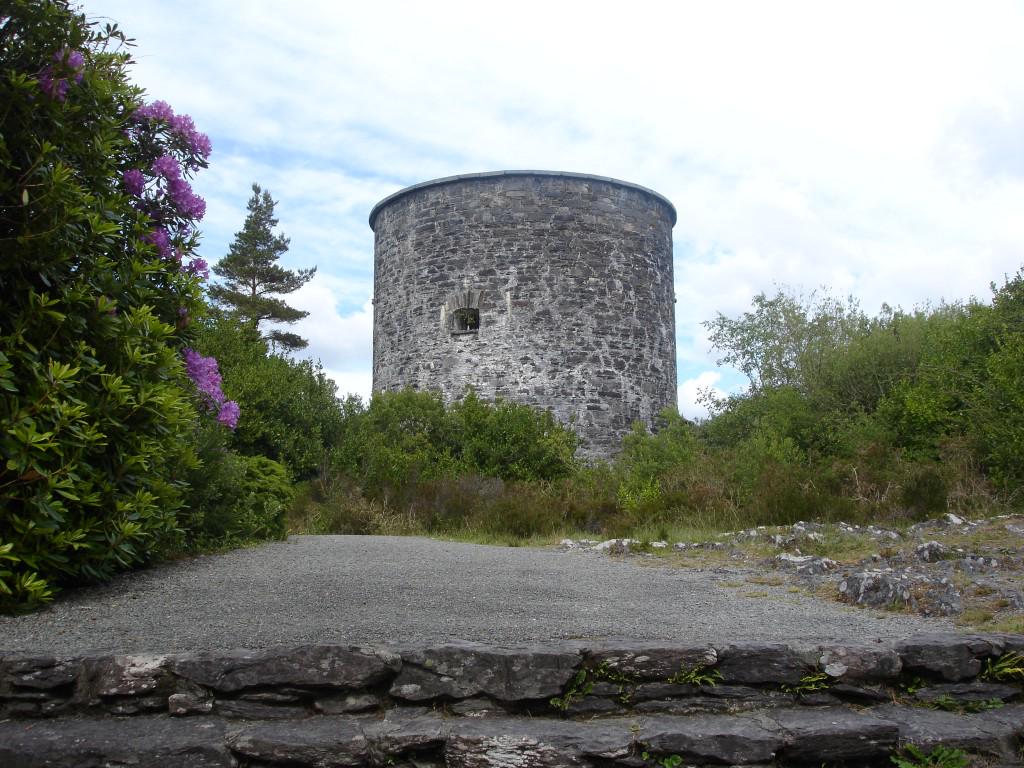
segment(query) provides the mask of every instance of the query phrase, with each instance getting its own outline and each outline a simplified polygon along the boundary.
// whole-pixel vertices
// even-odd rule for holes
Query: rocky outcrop
[[[560,546],[564,550],[580,550],[617,556],[652,557],[666,553],[681,553],[692,559],[728,552],[730,567],[740,576],[746,571],[763,580],[765,568],[778,572],[780,578],[818,593],[831,593],[840,601],[863,607],[905,610],[929,616],[958,616],[965,613],[1015,616],[1024,608],[1020,574],[1024,569],[1024,515],[1007,515],[972,521],[949,513],[942,518],[915,524],[902,532],[876,526],[804,522],[786,526],[763,526],[717,535],[713,540],[693,542],[644,542],[630,538],[601,541],[563,539]],[[766,559],[764,550],[774,548],[776,553]],[[856,552],[855,557],[843,559],[843,552]],[[862,552],[869,547],[875,551],[865,557]]]

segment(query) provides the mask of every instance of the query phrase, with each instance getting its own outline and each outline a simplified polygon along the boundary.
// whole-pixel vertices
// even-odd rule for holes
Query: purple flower
[[[39,74],[37,79],[41,90],[49,97],[54,100],[61,102],[65,100],[69,86],[67,79],[60,77],[54,77],[54,72],[52,67],[46,66]]]
[[[212,149],[209,137],[197,130],[192,119],[189,115],[176,115],[170,105],[163,101],[156,101],[138,108],[132,116],[138,122],[145,120],[153,120],[166,122],[171,131],[183,140],[193,152],[203,160],[207,159]],[[194,170],[198,168],[199,164],[195,162],[188,162],[189,167]]]
[[[188,139],[191,149],[198,155],[204,159],[208,158],[212,150],[212,145],[209,138],[206,134],[196,131],[189,135]]]
[[[237,402],[233,401],[226,401],[220,408],[217,417],[218,421],[233,430],[236,428],[240,414],[240,408]]]
[[[66,50],[54,55],[55,62],[63,62],[64,66],[70,70],[76,82],[80,82],[83,78],[84,58],[83,54],[77,50]]]
[[[136,197],[141,197],[143,193],[145,184],[145,178],[142,172],[137,169],[130,169],[123,174],[123,180],[126,190],[132,195]]]
[[[217,421],[232,429],[236,428],[241,409],[236,401],[227,401],[221,389],[221,380],[216,359],[212,357],[204,357],[191,348],[186,348],[182,352],[187,375],[194,383],[206,405],[210,411],[217,411]]]
[[[179,211],[184,217],[196,220],[201,220],[205,214],[206,204],[202,198],[194,194],[188,182],[179,177],[167,180],[167,189],[170,197]]]
[[[167,102],[161,100],[157,100],[136,110],[133,115],[134,119],[139,120],[145,119],[166,120],[170,120],[174,115],[173,110]]]
[[[226,398],[221,390],[221,380],[216,359],[212,357],[204,357],[191,348],[187,348],[182,351],[187,374],[207,401],[210,406],[221,406]]]
[[[171,156],[165,154],[153,161],[151,168],[154,174],[161,176],[168,180],[181,179],[181,170],[177,161]]]
[[[143,240],[156,246],[161,257],[166,259],[170,259],[174,257],[176,253],[176,249],[171,244],[169,235],[166,230],[161,227],[156,227],[153,231],[143,237]]]
[[[203,258],[196,257],[191,260],[186,269],[190,274],[198,276],[205,281],[209,276],[209,267],[207,262]]]
[[[49,98],[62,102],[66,99],[69,88],[69,78],[73,79],[77,84],[83,80],[84,56],[80,51],[65,48],[53,54],[53,63],[44,67],[37,76],[40,88]]]

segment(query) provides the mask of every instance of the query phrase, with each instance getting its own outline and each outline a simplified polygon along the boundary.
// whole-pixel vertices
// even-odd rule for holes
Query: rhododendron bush
[[[46,600],[59,585],[106,578],[115,571],[144,562],[180,536],[185,472],[196,468],[193,438],[201,418],[233,429],[239,410],[220,390],[216,364],[190,352],[192,317],[201,310],[206,263],[193,255],[205,203],[191,188],[194,174],[206,166],[211,144],[190,119],[159,100],[149,104],[126,77],[131,60],[123,34],[115,26],[97,27],[65,2],[14,1],[0,10],[0,424],[0,609],[26,607]]]

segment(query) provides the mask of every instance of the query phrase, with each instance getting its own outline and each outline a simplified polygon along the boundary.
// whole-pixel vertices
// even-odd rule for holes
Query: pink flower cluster
[[[53,63],[49,64],[42,69],[37,77],[40,89],[50,98],[60,102],[65,101],[72,79],[76,84],[83,80],[84,56],[80,51],[65,48],[53,54]]]
[[[187,375],[192,380],[203,399],[209,408],[217,411],[217,420],[231,429],[236,428],[240,413],[240,409],[237,402],[227,400],[221,388],[222,381],[216,359],[212,357],[204,357],[191,348],[187,348],[182,351]]]

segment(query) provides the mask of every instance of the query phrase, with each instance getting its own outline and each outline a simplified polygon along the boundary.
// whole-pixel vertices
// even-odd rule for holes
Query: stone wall
[[[610,456],[636,419],[651,426],[660,409],[677,406],[672,240],[675,211],[664,197],[638,186],[604,178],[574,174],[526,171],[452,177],[408,188],[380,202],[369,218],[375,234],[374,390],[412,388],[439,390],[451,401],[471,386],[485,399],[499,397],[550,410],[580,435],[582,456]]]
[[[917,636],[895,644],[792,645],[747,642],[717,645],[653,642],[564,642],[512,648],[463,643],[402,649],[323,645],[161,655],[55,657],[0,656],[0,765],[7,766],[330,766],[400,766],[440,768],[588,768],[656,768],[667,765],[890,765],[889,756],[909,743],[927,751],[939,746],[966,750],[1005,765],[1017,763],[1024,721],[1019,668],[1024,639],[1021,635]]]

